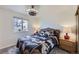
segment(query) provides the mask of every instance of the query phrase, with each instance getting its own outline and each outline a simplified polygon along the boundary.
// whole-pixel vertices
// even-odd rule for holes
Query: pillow
[[[49,34],[53,36],[55,34],[53,32],[49,32],[51,33]]]
[[[44,33],[49,36],[51,34],[47,31]]]
[[[48,36],[48,34],[44,34],[44,37],[47,38]]]

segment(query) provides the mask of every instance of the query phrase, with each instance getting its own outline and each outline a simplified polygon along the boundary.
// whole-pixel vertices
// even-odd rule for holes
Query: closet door
[[[79,15],[77,15],[77,50],[79,54]]]
[[[77,37],[76,36],[77,42],[77,51],[79,54],[79,5],[76,13],[76,35]]]

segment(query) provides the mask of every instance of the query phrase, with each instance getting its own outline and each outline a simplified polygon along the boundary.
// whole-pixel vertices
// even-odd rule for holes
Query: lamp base
[[[70,38],[67,32],[66,35],[65,34],[64,39],[69,40]]]

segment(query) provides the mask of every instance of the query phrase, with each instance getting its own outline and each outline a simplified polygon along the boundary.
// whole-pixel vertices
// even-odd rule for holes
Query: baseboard
[[[8,51],[8,49],[15,46],[16,45],[14,45],[4,48],[0,49],[0,54],[2,54],[4,52]]]

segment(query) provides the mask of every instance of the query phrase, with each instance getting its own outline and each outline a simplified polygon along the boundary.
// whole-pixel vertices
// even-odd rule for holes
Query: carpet
[[[8,51],[1,53],[4,54],[20,54],[19,51],[19,49],[15,47],[11,47],[13,48],[8,49]],[[56,48],[52,49],[53,50],[49,53],[52,54],[69,54],[69,53],[59,48]],[[34,52],[36,53],[33,54],[40,54],[38,53]]]

